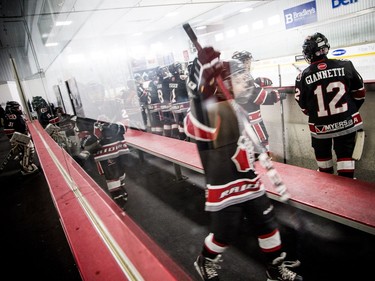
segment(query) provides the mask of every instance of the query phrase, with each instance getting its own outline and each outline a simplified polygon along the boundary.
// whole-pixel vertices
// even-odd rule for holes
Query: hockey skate
[[[301,262],[297,261],[285,261],[286,254],[284,251],[280,256],[273,261],[271,265],[269,265],[266,272],[267,276],[267,281],[303,281],[303,278],[299,275],[291,270],[292,269],[299,266]]]
[[[38,172],[39,171],[38,167],[34,164],[31,164],[25,168],[24,166],[21,171],[22,175],[27,176],[25,175],[30,175]]]
[[[113,199],[119,207],[125,210],[125,206],[128,199],[128,194],[124,187],[123,187],[120,189],[115,191],[111,194]]]
[[[219,264],[217,263],[222,262],[221,257],[221,255],[219,255],[214,259],[212,259],[199,255],[194,263],[194,265],[197,271],[203,280],[205,281],[209,280],[210,281],[219,281],[219,277],[217,272],[218,271],[216,270],[221,268]]]

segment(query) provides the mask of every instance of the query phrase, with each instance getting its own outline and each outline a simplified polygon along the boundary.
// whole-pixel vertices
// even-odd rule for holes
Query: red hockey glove
[[[198,85],[199,85],[199,91],[207,97],[213,95],[216,90],[215,80],[214,78],[220,75],[223,69],[223,64],[219,61],[220,53],[211,47],[206,47],[198,52],[198,59],[200,66],[200,73],[199,77],[200,77]]]
[[[255,83],[259,85],[260,87],[271,86],[273,83],[271,79],[263,77],[259,77],[255,79]]]

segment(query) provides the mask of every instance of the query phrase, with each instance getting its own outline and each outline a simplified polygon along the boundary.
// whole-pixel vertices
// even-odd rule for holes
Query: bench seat
[[[281,176],[287,187],[291,195],[290,204],[298,208],[358,229],[375,235],[375,213],[372,209],[374,205],[375,193],[375,183],[366,182],[323,173],[309,169],[277,162],[274,162],[274,166]],[[181,172],[178,167],[181,166],[203,174],[204,172],[197,148],[195,143],[183,141],[133,129],[128,129],[125,135],[126,140],[129,146],[158,157],[172,162],[175,166],[177,177],[181,180]],[[280,201],[278,196],[272,184],[267,177],[263,168],[256,164],[257,170],[261,175],[267,191],[270,198]]]

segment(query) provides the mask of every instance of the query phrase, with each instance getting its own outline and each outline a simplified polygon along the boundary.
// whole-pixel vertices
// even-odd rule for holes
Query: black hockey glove
[[[280,101],[281,100],[287,99],[286,98],[286,93],[284,92],[279,92]]]
[[[255,79],[255,83],[259,85],[260,87],[271,86],[273,83],[271,79],[263,77],[259,77]]]

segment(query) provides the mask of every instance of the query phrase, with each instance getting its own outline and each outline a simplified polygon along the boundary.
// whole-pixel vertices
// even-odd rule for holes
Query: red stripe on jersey
[[[260,110],[259,110],[252,112],[248,114],[248,115],[250,122],[252,122],[257,121],[261,119],[261,114]]]
[[[365,88],[363,88],[356,90],[352,91],[352,95],[354,99],[360,100],[365,98],[366,91]]]
[[[254,103],[260,105],[264,103],[266,99],[267,95],[267,91],[262,88],[258,95],[254,101]]]
[[[212,141],[216,139],[218,133],[218,129],[216,129],[220,127],[220,120],[219,118],[217,128],[212,128],[205,125],[201,123],[190,113],[188,113],[184,121],[185,125],[184,123],[185,132],[188,136],[194,139],[202,141]]]
[[[217,203],[226,200],[231,197],[236,197],[245,194],[245,193],[259,191],[261,184],[259,176],[253,179],[244,179],[224,185],[218,186],[207,185],[208,189],[208,195],[206,201],[212,203]]]

